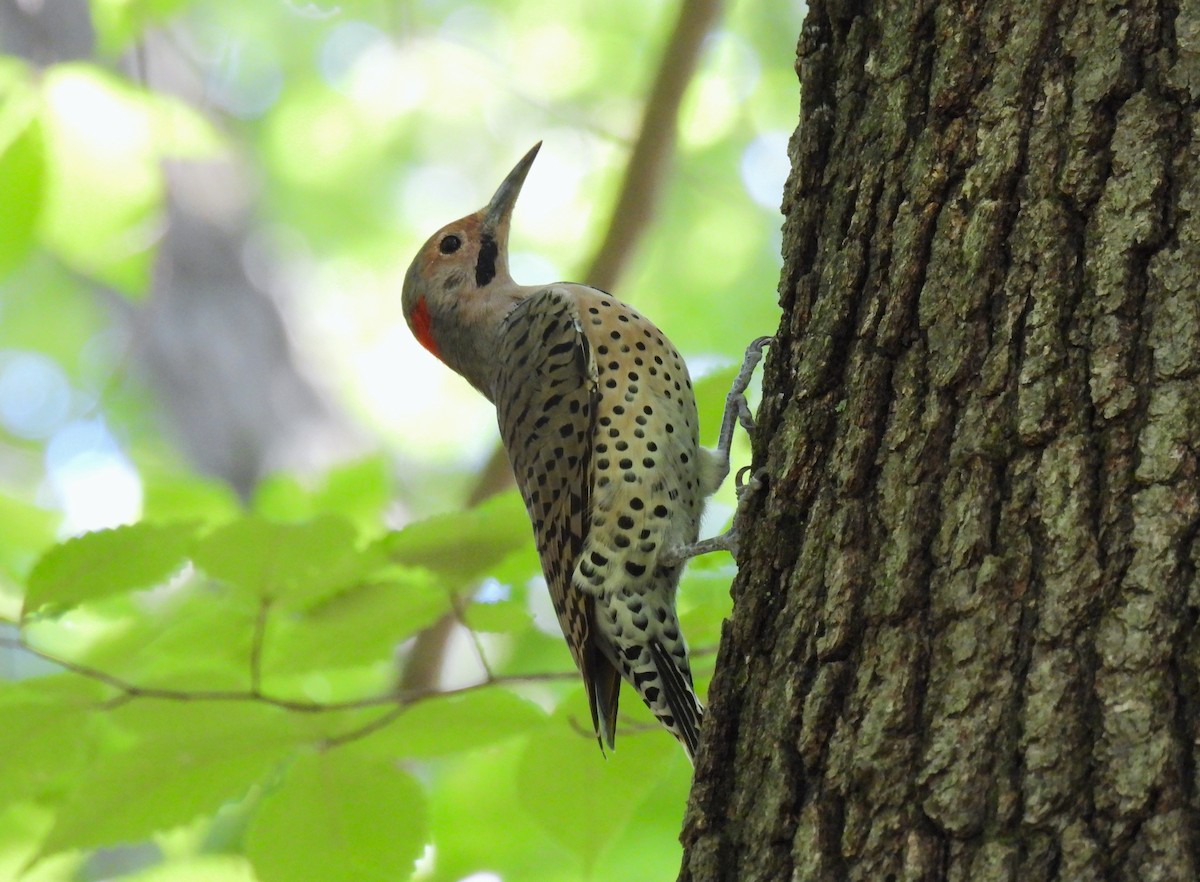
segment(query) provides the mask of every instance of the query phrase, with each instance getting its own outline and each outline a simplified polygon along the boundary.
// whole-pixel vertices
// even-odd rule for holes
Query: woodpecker
[[[532,524],[540,562],[561,628],[587,689],[592,719],[601,748],[613,749],[621,678],[630,683],[656,717],[694,758],[704,711],[694,691],[687,646],[676,614],[675,596],[684,563],[691,555],[718,548],[736,549],[729,535],[696,543],[704,501],[726,478],[734,418],[751,425],[743,391],[769,337],[754,342],[728,402],[718,450],[699,446],[696,404],[686,364],[668,338],[644,315],[610,294],[583,284],[519,285],[510,277],[507,248],[513,206],[540,147],[540,141],[514,167],[485,208],[444,226],[424,244],[409,267],[403,285],[403,313],[418,342],[495,404],[501,437]]]

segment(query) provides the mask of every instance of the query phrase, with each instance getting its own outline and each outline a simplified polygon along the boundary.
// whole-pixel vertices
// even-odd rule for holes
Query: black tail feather
[[[596,647],[590,646],[590,661],[586,683],[591,707],[592,720],[602,752],[615,749],[615,735],[621,679],[620,674]]]
[[[698,746],[700,726],[703,718],[703,711],[695,697],[690,671],[681,668],[677,662],[657,640],[651,640],[649,644],[652,658],[658,671],[663,690],[681,739],[690,759],[693,759]]]

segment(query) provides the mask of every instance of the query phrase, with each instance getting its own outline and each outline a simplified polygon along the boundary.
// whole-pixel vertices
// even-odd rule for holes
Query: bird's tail
[[[689,758],[693,762],[698,745],[700,729],[704,711],[696,696],[689,666],[686,659],[676,659],[657,639],[650,639],[649,646],[652,660],[658,673],[658,681],[662,688],[669,715],[658,713],[659,719],[683,745]]]
[[[621,675],[599,651],[592,646],[593,657],[585,676],[593,723],[602,752],[615,749],[615,733],[617,718]]]

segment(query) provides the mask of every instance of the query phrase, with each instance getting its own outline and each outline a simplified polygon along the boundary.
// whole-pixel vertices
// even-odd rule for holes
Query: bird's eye
[[[450,254],[456,252],[461,246],[462,242],[460,238],[456,235],[451,234],[443,237],[439,244],[439,249],[442,254]]]

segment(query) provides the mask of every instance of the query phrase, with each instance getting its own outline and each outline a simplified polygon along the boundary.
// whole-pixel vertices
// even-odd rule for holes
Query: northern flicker
[[[658,720],[694,755],[704,710],[695,694],[686,643],[675,610],[675,596],[683,565],[691,554],[731,545],[719,539],[696,544],[704,501],[726,477],[734,417],[749,420],[743,392],[766,339],[756,341],[729,402],[720,446],[716,452],[699,447],[696,405],[686,364],[664,334],[645,316],[608,293],[582,284],[518,285],[509,274],[507,250],[511,213],[540,142],[512,170],[485,208],[443,227],[425,243],[409,268],[403,285],[403,308],[409,326],[421,344],[495,404],[502,438],[531,521],[542,568],[563,633],[587,687],[593,723],[602,746],[613,748],[621,677],[633,685]]]

